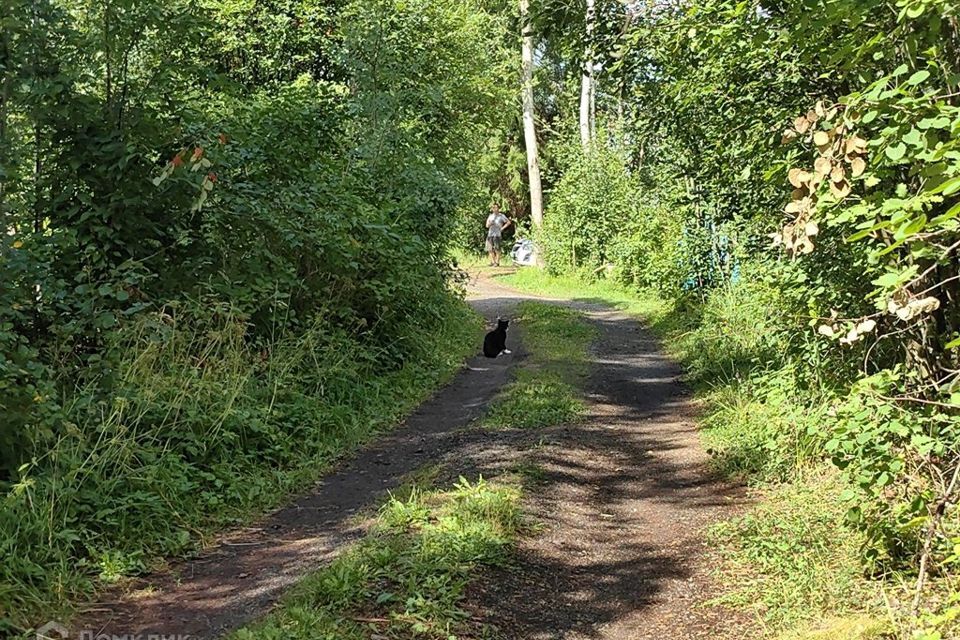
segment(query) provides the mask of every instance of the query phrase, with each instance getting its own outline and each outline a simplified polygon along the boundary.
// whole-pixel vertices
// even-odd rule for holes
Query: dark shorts
[[[486,240],[486,252],[501,252],[501,236],[488,236]]]

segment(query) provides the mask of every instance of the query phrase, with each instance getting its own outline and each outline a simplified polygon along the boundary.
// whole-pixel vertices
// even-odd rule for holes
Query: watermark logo
[[[64,640],[69,638],[69,631],[65,626],[57,621],[49,621],[37,630],[36,635],[36,640]]]
[[[108,633],[89,630],[83,630],[75,637],[81,640],[193,640],[189,634],[151,633],[124,633],[118,634],[114,632]],[[69,640],[73,637],[67,627],[58,621],[51,621],[36,630],[36,640]]]

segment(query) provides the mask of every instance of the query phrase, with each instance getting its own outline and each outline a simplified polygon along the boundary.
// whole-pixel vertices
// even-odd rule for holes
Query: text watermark
[[[50,621],[38,629],[36,633],[36,640],[175,640],[195,640],[188,634],[154,632],[144,633],[122,633],[91,630],[82,630],[74,632],[58,621]]]

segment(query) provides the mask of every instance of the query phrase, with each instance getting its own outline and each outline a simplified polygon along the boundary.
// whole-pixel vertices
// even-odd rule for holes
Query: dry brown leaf
[[[799,116],[794,122],[794,127],[799,134],[805,134],[810,128],[812,124],[807,118],[803,116]]]
[[[859,156],[855,156],[851,161],[851,171],[854,178],[860,177],[865,171],[867,165],[865,159]]]
[[[902,321],[908,321],[920,315],[930,313],[936,310],[940,307],[940,300],[929,295],[928,297],[909,301],[906,305],[896,309],[895,313]]]
[[[865,154],[867,150],[867,141],[857,136],[852,137],[847,139],[845,143],[845,151],[847,155],[860,154]]]
[[[785,145],[790,143],[797,139],[799,134],[796,130],[787,128],[783,131],[781,139],[781,144]]]
[[[830,174],[833,167],[832,163],[830,159],[825,157],[820,157],[815,161],[814,166],[815,172],[820,175],[823,176]]]
[[[788,251],[792,251],[794,247],[794,239],[791,227],[784,227],[783,242],[784,248]]]
[[[785,212],[789,214],[795,215],[808,212],[812,209],[813,204],[811,199],[808,196],[799,200],[792,201],[786,205]]]
[[[801,180],[802,175],[806,172],[799,168],[792,168],[788,173],[788,180],[793,186],[797,188],[801,188],[805,182]]]
[[[818,235],[819,229],[817,223],[813,221],[810,221],[805,224],[804,230],[807,236],[814,236]]]
[[[825,147],[831,144],[830,134],[826,131],[820,130],[815,133],[813,140],[815,145],[819,147]]]
[[[844,337],[840,339],[840,344],[851,344],[861,339],[862,335],[857,332],[856,328],[854,328]]]
[[[842,165],[836,165],[832,170],[830,174],[831,180],[834,182],[840,182],[844,180],[846,176],[846,171]]]
[[[837,182],[830,181],[830,186],[831,192],[838,200],[847,197],[851,192],[851,186],[845,179]]]
[[[875,328],[877,324],[873,319],[868,319],[859,323],[856,327],[857,333],[864,334],[872,332]]]

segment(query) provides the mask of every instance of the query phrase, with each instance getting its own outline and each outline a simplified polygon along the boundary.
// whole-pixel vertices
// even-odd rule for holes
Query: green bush
[[[639,26],[625,37],[622,68],[632,69],[634,120],[630,132],[644,160],[636,170],[645,184],[654,179],[654,205],[680,217],[684,265],[694,277],[684,283],[695,291],[680,304],[694,302],[695,329],[685,339],[695,375],[720,386],[721,411],[709,420],[713,433],[734,444],[725,463],[737,469],[787,469],[791,457],[828,456],[842,469],[849,488],[840,504],[866,535],[862,556],[869,570],[920,572],[920,582],[939,571],[956,574],[949,560],[956,532],[944,524],[950,516],[960,451],[956,425],[960,383],[960,316],[957,311],[960,196],[958,74],[958,4],[944,0],[890,0],[774,3],[701,0],[677,12],[663,6],[640,13]],[[644,250],[626,252],[617,268],[633,281],[630,263],[657,264]],[[670,258],[677,251],[672,243],[654,252]],[[635,233],[626,225],[628,244]]]
[[[642,200],[636,207],[634,216],[626,221],[612,240],[609,249],[609,257],[613,265],[612,278],[628,286],[653,289],[664,295],[678,295],[689,274],[685,257],[685,245],[683,231],[683,218],[678,210],[656,202],[657,193],[641,191],[637,196]]]
[[[611,258],[610,247],[624,225],[636,218],[637,204],[639,197],[636,181],[626,171],[623,156],[610,149],[599,146],[584,154],[575,155],[551,193],[541,238],[548,267],[554,272],[583,269],[590,270],[605,266]]]

